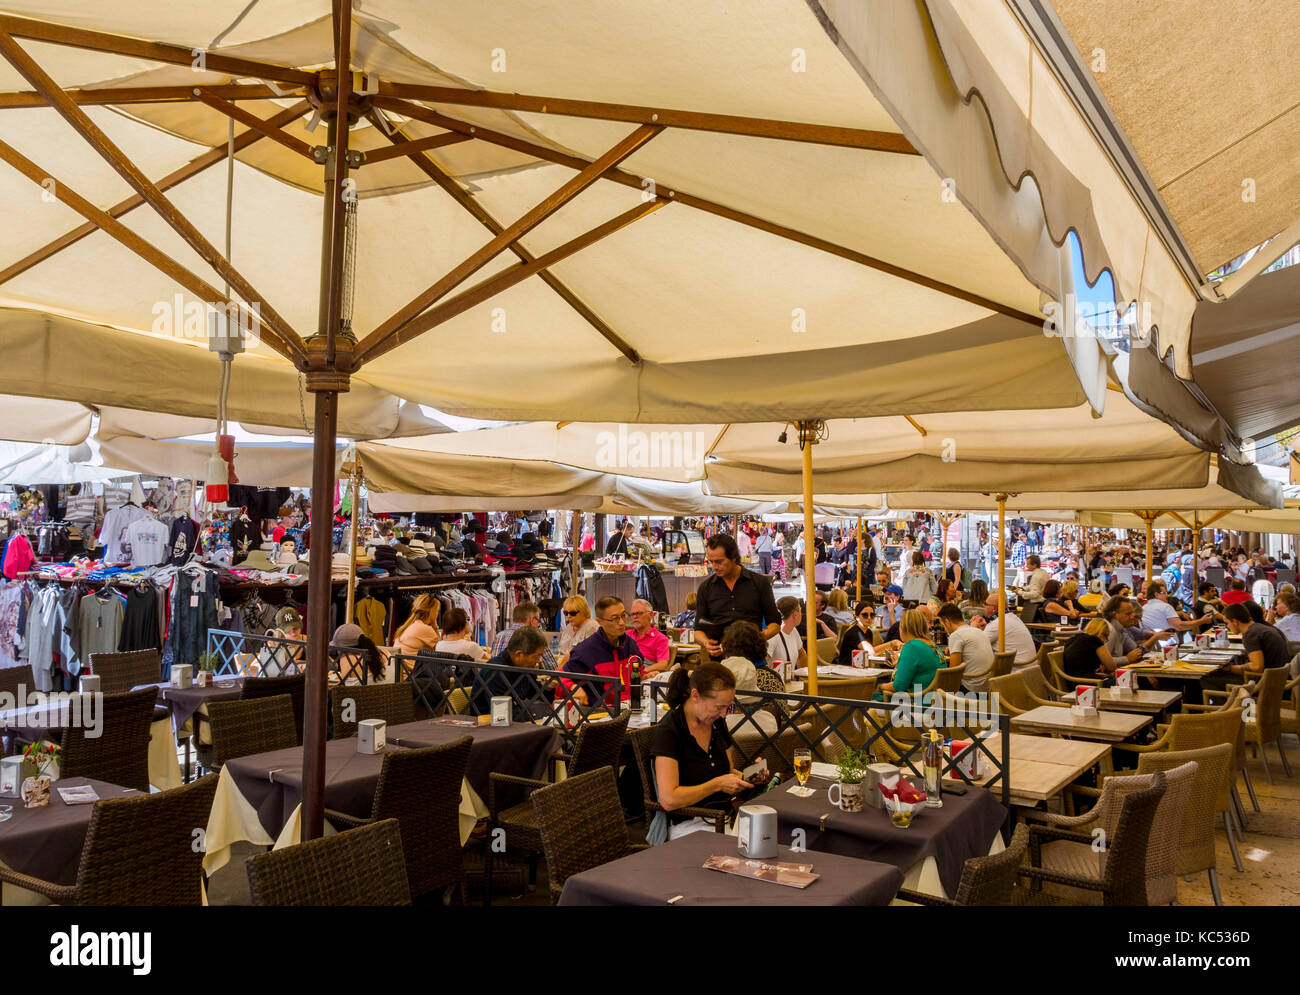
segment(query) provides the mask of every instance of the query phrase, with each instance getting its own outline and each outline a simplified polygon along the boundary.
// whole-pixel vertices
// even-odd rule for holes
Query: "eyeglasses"
[[[620,614],[603,618],[600,620],[612,623],[621,623],[626,621],[627,617],[626,613],[620,613]]]
[[[567,617],[572,617],[576,616],[580,614],[580,612],[575,610],[564,610],[563,614]]]

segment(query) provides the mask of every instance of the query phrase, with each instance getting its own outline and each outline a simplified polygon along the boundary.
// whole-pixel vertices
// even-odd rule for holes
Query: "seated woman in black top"
[[[685,821],[670,814],[676,810],[689,807],[728,808],[731,797],[751,787],[734,767],[730,752],[732,740],[726,726],[725,717],[735,697],[735,677],[719,663],[705,662],[689,673],[676,669],[670,678],[667,698],[672,710],[656,725],[650,751],[653,760],[658,802],[669,813],[673,822]]]
[[[874,645],[870,631],[874,617],[874,611],[870,602],[862,601],[855,606],[855,622],[841,634],[838,646],[838,663],[845,666],[851,666],[853,653],[861,647],[869,655]]]
[[[1092,679],[1101,674],[1113,674],[1117,665],[1105,646],[1110,633],[1110,624],[1103,618],[1095,618],[1083,631],[1069,640],[1064,649],[1062,667],[1065,673],[1072,677]]]

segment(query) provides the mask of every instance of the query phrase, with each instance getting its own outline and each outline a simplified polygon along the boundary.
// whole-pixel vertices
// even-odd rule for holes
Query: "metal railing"
[[[735,756],[741,768],[763,757],[771,769],[787,775],[793,772],[793,751],[807,748],[815,761],[834,764],[847,749],[856,749],[880,761],[894,764],[911,776],[923,777],[924,731],[936,727],[944,739],[969,740],[971,745],[952,756],[944,752],[942,776],[954,774],[968,785],[978,780],[985,788],[998,792],[1003,805],[1010,805],[1012,787],[1010,775],[1010,716],[997,710],[997,695],[963,695],[938,692],[894,695],[887,701],[747,690],[736,694],[733,714],[728,720]],[[975,751],[992,767],[988,775],[971,779],[958,764]],[[667,686],[654,681],[650,686],[653,718],[661,717],[660,703],[666,697]],[[996,755],[984,737],[996,731],[1001,733]]]

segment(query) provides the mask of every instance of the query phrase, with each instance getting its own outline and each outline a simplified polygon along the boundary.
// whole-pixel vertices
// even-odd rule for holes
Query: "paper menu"
[[[813,865],[788,862],[755,860],[732,856],[711,856],[701,865],[705,868],[789,887],[804,889],[818,879],[820,875],[811,872]]]
[[[91,804],[99,800],[99,796],[92,785],[77,785],[75,786],[61,786],[56,789],[65,805]]]

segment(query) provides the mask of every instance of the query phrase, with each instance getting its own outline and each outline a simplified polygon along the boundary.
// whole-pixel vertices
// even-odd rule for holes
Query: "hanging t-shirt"
[[[133,522],[148,516],[148,512],[136,505],[126,504],[107,513],[100,534],[100,541],[105,547],[104,563],[131,563],[131,543],[129,528]]]
[[[131,544],[130,561],[133,566],[154,566],[164,563],[170,554],[169,529],[159,521],[151,517],[142,517],[132,522],[128,529]]]
[[[261,548],[263,539],[256,523],[252,520],[241,517],[231,523],[229,535],[233,553],[233,563],[237,564],[243,562],[251,551]]]
[[[169,537],[169,550],[168,563],[175,565],[184,565],[198,548],[198,529],[196,523],[187,515],[181,515],[172,524]]]
[[[82,660],[88,662],[92,654],[117,652],[121,636],[124,617],[124,607],[122,599],[111,593],[104,597],[91,593],[81,599],[78,613],[79,647]]]
[[[35,562],[35,556],[30,543],[23,533],[17,533],[8,542],[5,548],[3,564],[3,575],[9,579],[15,579],[19,573],[29,571]]]

